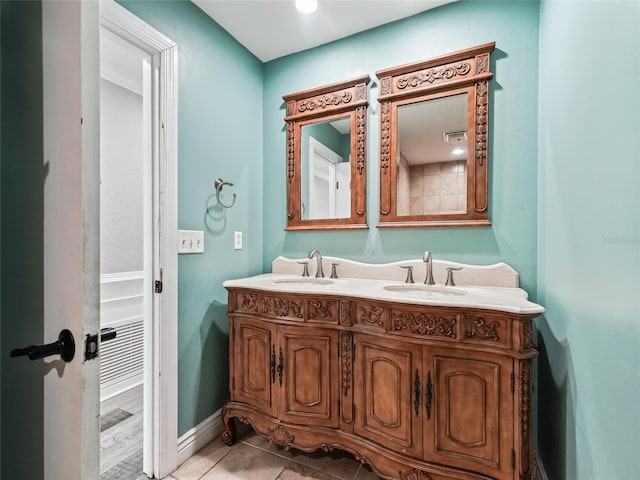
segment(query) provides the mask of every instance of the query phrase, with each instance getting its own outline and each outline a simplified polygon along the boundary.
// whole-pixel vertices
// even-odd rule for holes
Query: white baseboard
[[[119,391],[114,394],[101,398],[100,405],[100,413],[102,414],[114,409],[122,406],[130,402],[143,395],[143,389],[142,382],[136,385]]]
[[[177,462],[178,466],[185,462],[189,458],[213,439],[222,432],[223,428],[220,409],[213,414],[180,437],[178,440],[178,447]]]
[[[535,480],[549,480],[545,470],[543,462],[538,450],[534,450],[534,466]]]

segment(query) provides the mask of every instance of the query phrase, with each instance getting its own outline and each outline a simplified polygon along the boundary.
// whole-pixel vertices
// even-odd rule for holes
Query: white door
[[[13,318],[3,318],[3,368],[2,389],[13,393],[9,403],[3,392],[2,414],[3,478],[84,480],[98,478],[98,363],[96,359],[85,361],[83,344],[86,335],[98,335],[98,268],[99,252],[98,205],[99,127],[98,104],[98,3],[76,1],[46,2],[10,7],[25,9],[27,33],[18,32],[10,39],[18,42],[16,49],[32,55],[26,68],[2,73],[20,76],[29,92],[23,107],[40,113],[40,118],[21,125],[17,135],[37,146],[24,149],[31,155],[3,157],[3,174],[13,175],[12,166],[31,162],[40,169],[24,169],[25,178],[9,178],[31,189],[25,203],[15,203],[16,214],[30,219],[21,235],[32,240],[24,242],[25,248],[11,252],[12,262],[23,267],[27,281],[15,294],[29,315],[20,316],[17,308],[8,309]],[[10,359],[7,350],[55,342],[62,329],[69,329],[75,339],[75,355],[67,363],[56,354],[46,358],[30,360],[25,355]],[[3,269],[3,285],[12,273]],[[17,84],[16,93],[25,91]],[[39,305],[35,312],[29,305]]]

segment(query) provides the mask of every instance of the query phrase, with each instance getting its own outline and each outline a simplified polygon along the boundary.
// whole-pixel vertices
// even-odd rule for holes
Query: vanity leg
[[[222,433],[221,438],[222,442],[229,446],[230,446],[235,442],[236,438],[236,426],[234,418],[230,417],[228,409],[224,408],[223,417],[222,419],[224,430]]]

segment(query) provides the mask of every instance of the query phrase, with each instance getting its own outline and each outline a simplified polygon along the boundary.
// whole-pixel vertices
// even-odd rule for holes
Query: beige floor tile
[[[380,480],[380,476],[379,478],[371,469],[367,464],[363,464],[357,474],[354,480]]]
[[[302,464],[342,480],[352,480],[358,470],[360,463],[356,461],[352,455],[346,452],[336,450],[328,453],[320,450],[310,453],[301,452],[293,449],[292,461]]]
[[[310,467],[300,464],[291,461],[285,468],[278,478],[277,480],[334,480],[336,479],[322,472],[315,470]]]
[[[278,446],[271,443],[266,439],[253,431],[246,436],[242,441],[245,443],[287,459],[294,457],[292,451],[288,451],[283,448]]]
[[[281,474],[288,462],[287,460],[249,445],[242,443],[236,446],[219,462],[200,479],[203,480],[274,480]]]
[[[177,480],[198,480],[216,464],[231,451],[231,448],[222,443],[219,436],[218,436],[186,461],[172,474]]]

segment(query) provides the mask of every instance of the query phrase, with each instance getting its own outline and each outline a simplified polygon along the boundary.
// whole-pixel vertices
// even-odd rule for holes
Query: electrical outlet
[[[204,253],[204,231],[178,230],[178,253],[183,254]]]
[[[236,250],[240,250],[244,247],[242,247],[243,237],[242,231],[235,231],[234,234],[234,249]]]

